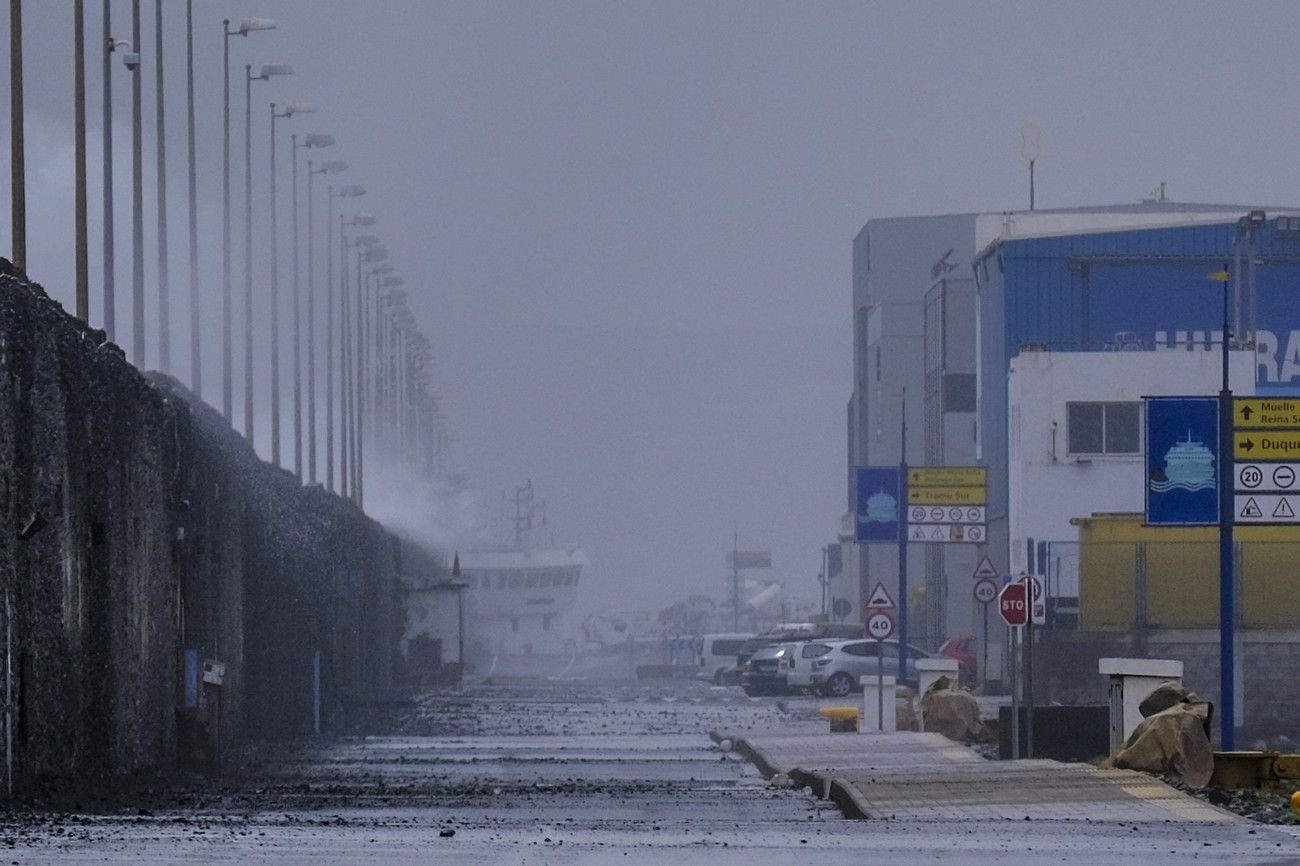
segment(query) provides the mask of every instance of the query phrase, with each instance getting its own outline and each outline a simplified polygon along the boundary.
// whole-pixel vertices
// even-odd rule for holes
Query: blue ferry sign
[[[1219,434],[1219,407],[1217,397],[1147,397],[1146,401],[1146,444],[1145,511],[1146,523],[1152,525],[1213,525],[1219,522],[1219,495],[1218,484],[1219,462],[1223,457]]]
[[[895,543],[899,542],[901,497],[899,469],[895,467],[858,467],[856,471],[856,541],[866,543]]]

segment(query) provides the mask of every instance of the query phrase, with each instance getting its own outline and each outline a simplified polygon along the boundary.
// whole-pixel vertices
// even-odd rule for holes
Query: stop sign
[[[1024,583],[1014,582],[1004,586],[998,596],[998,610],[1004,621],[1010,626],[1022,626],[1026,624],[1028,609],[1026,602],[1026,591]]]

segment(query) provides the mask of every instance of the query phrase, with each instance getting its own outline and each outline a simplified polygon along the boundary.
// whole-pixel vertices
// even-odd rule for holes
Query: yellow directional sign
[[[1233,415],[1233,424],[1236,429],[1275,429],[1279,428],[1300,430],[1300,398],[1236,398],[1234,402]]]
[[[984,486],[987,482],[987,470],[983,467],[909,467],[907,481],[909,487],[934,486],[950,487],[967,486]]]
[[[908,486],[907,503],[915,505],[982,505],[986,503],[986,487],[982,486],[918,487]]]
[[[1234,432],[1234,457],[1239,460],[1253,459],[1258,460],[1291,460],[1300,459],[1300,429],[1294,431],[1284,430],[1238,431]]]

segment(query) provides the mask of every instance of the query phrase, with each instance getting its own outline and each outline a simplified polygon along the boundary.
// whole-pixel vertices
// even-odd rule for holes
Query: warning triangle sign
[[[933,540],[942,540],[948,537],[943,527],[935,527],[931,534],[930,538]]]
[[[1271,516],[1281,518],[1291,518],[1295,517],[1295,512],[1289,504],[1286,498],[1281,498]]]
[[[1262,512],[1254,497],[1250,497],[1246,502],[1242,508],[1239,516],[1245,518],[1257,518],[1262,517]]]
[[[972,576],[974,580],[987,579],[992,579],[996,580],[999,575],[991,560],[988,556],[984,556],[977,567]]]
[[[869,610],[891,610],[895,608],[895,604],[892,598],[881,582],[877,581],[864,607]]]

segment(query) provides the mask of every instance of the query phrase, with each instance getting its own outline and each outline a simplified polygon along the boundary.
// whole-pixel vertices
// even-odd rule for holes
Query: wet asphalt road
[[[1265,827],[1244,837],[1213,828],[1108,826],[1062,823],[1035,827],[850,821],[808,792],[770,787],[746,761],[717,750],[708,739],[709,730],[815,730],[816,700],[748,699],[737,691],[683,681],[628,685],[585,681],[497,682],[452,694],[430,695],[364,723],[385,736],[361,736],[250,756],[238,782],[144,786],[124,805],[10,816],[0,830],[11,860],[18,863],[231,861],[352,863],[363,860],[474,863],[705,863],[713,864],[898,862],[981,863],[1223,861],[1294,862],[1300,855],[1295,838]]]

